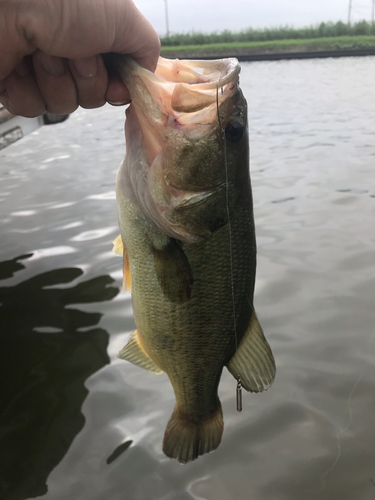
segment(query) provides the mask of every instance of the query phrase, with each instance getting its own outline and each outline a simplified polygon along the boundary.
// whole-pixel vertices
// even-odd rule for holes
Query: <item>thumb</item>
[[[151,24],[137,8],[133,3],[132,9],[126,13],[126,19],[119,23],[112,49],[112,52],[129,55],[145,68],[153,72],[156,68],[161,46],[159,37]]]

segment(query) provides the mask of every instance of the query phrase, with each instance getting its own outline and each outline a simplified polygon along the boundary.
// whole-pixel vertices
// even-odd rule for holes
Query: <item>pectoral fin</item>
[[[113,247],[112,251],[118,255],[123,257],[123,290],[130,292],[131,290],[131,280],[130,273],[129,260],[127,252],[122,240],[121,235],[118,235],[113,241]]]
[[[159,283],[165,296],[172,302],[177,302],[181,303],[190,299],[193,282],[193,277],[191,267],[182,247],[176,240],[171,238],[166,246],[161,249],[154,249],[154,261],[155,269]]]
[[[253,312],[249,325],[235,353],[227,365],[228,370],[236,379],[240,378],[242,385],[247,391],[254,392],[261,392],[269,388],[275,378],[276,368],[274,358],[270,347],[264,335],[255,313]]]
[[[155,364],[144,350],[140,344],[138,338],[138,333],[136,329],[131,335],[129,340],[123,349],[119,352],[118,356],[119,358],[130,362],[150,372],[156,374],[160,374],[164,372]]]

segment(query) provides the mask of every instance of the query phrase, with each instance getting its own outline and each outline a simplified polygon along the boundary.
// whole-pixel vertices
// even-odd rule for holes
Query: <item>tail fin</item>
[[[220,402],[218,402],[218,406],[214,413],[204,418],[196,418],[181,414],[176,405],[168,424],[165,432],[163,444],[163,451],[169,458],[175,458],[181,463],[186,463],[196,459],[201,455],[215,450],[220,444],[224,426],[223,421],[223,416]]]

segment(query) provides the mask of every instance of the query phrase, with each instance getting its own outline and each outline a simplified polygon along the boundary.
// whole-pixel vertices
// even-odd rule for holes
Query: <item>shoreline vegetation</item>
[[[161,53],[162,57],[176,58],[209,58],[232,57],[255,59],[269,58],[273,55],[287,55],[298,54],[308,58],[310,53],[316,57],[319,53],[331,55],[335,52],[349,55],[353,50],[353,54],[370,53],[375,53],[375,24],[364,21],[349,25],[340,21],[336,23],[321,23],[320,25],[297,29],[290,27],[284,27],[265,29],[249,29],[238,32],[224,31],[207,34],[195,32],[178,34],[173,34],[168,37],[161,37],[162,48]]]

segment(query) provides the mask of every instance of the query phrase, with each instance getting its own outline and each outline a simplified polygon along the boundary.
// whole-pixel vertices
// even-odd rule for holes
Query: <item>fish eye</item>
[[[227,124],[227,125],[225,129],[225,136],[228,141],[232,143],[236,143],[240,141],[244,134],[244,127],[242,123],[238,120],[236,119],[231,121]]]

